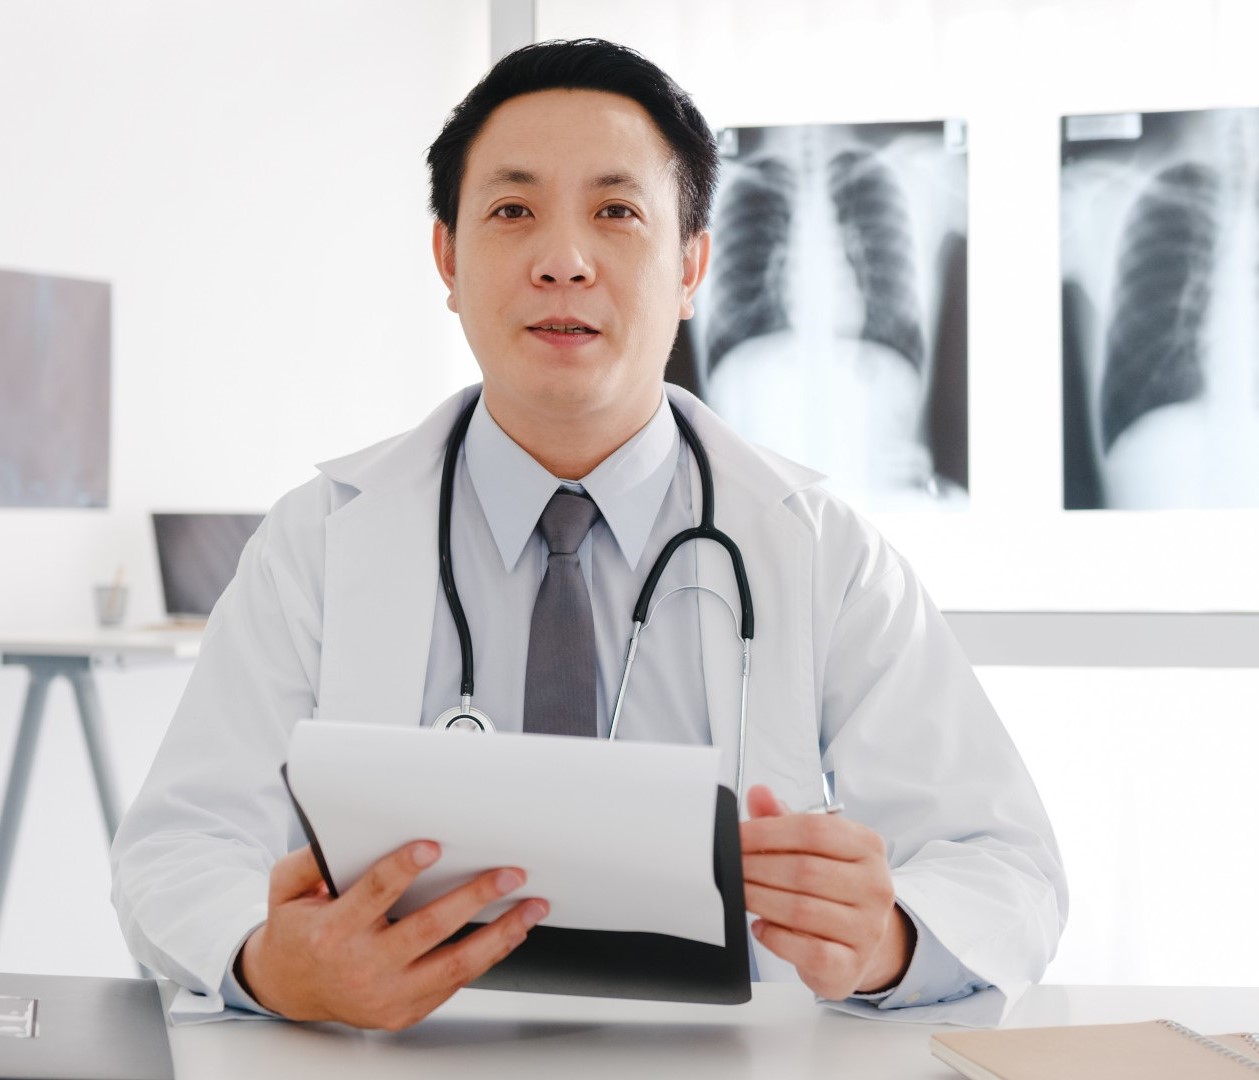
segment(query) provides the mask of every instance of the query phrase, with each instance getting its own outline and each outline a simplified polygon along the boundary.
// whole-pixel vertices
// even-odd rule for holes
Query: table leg
[[[3,809],[0,813],[0,909],[2,909],[5,890],[15,848],[38,736],[47,697],[48,687],[55,673],[37,665],[29,667],[30,677],[4,798]]]
[[[111,844],[118,828],[121,814],[114,775],[105,744],[103,729],[103,717],[96,686],[90,667],[86,665],[65,671],[74,689],[84,736],[98,793],[101,809],[109,840]]]

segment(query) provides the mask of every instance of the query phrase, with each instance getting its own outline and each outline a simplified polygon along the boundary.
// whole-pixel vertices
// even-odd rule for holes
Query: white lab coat
[[[906,564],[865,522],[817,486],[818,474],[745,443],[691,395],[670,386],[669,393],[691,419],[712,460],[719,524],[742,548],[756,608],[744,787],[765,782],[790,806],[818,803],[824,758],[850,814],[885,837],[899,899],[965,967],[996,987],[955,1004],[906,1010],[920,1020],[995,1022],[1052,958],[1066,913],[1066,889],[1050,825],[1032,783],[953,637]],[[278,777],[292,725],[307,716],[413,725],[421,713],[431,632],[438,602],[437,505],[443,449],[466,392],[449,400],[411,432],[319,467],[322,475],[281,499],[247,546],[237,574],[210,618],[196,668],[149,776],[120,828],[113,850],[115,903],[126,940],[139,960],[202,994],[206,1013],[222,1009],[218,989],[239,943],[265,917],[268,871],[277,857],[305,842]],[[722,749],[727,782],[733,782],[738,735],[739,649],[722,604],[700,605],[703,666],[713,743]],[[698,581],[738,601],[727,557],[716,544],[701,543],[698,552]],[[755,944],[762,979],[795,978],[794,968]]]

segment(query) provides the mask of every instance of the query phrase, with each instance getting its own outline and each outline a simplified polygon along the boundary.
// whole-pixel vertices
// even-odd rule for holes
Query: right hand
[[[528,899],[456,943],[442,946],[443,941],[473,918],[485,906],[525,884],[524,870],[508,868],[489,871],[391,924],[385,915],[418,875],[441,856],[437,843],[419,840],[384,857],[338,899],[330,897],[309,845],[278,860],[271,872],[267,920],[247,938],[240,961],[249,989],[261,1006],[294,1020],[334,1020],[361,1027],[399,1030],[419,1021],[448,999],[454,992],[489,969],[524,941],[529,929],[550,912],[545,900]]]

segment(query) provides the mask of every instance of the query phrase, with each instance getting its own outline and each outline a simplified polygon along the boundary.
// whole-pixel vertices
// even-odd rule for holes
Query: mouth
[[[585,324],[566,321],[556,321],[530,325],[527,330],[570,335],[597,335],[599,331]]]

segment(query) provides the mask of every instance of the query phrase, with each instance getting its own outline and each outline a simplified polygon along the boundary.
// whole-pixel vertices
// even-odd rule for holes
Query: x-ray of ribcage
[[[1110,508],[1124,509],[1259,506],[1259,109],[1226,110],[1066,117],[1062,129],[1062,209],[1064,506],[1069,509]]]
[[[104,507],[108,501],[110,388],[110,287],[106,284],[0,270],[0,507]]]
[[[827,474],[830,488],[863,510],[964,508],[968,500],[966,280],[967,184],[964,126],[956,122],[730,128],[719,134],[724,166],[714,210],[711,272],[696,298],[696,317],[683,325],[668,377],[691,386],[743,436]]]

